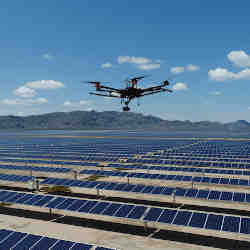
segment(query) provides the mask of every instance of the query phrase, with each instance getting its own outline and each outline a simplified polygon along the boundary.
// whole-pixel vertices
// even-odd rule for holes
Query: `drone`
[[[99,81],[83,81],[81,82],[86,83],[94,85],[95,87],[96,92],[89,92],[90,95],[102,96],[104,97],[113,98],[117,98],[121,99],[121,104],[123,104],[123,111],[130,111],[129,104],[132,100],[136,98],[140,98],[145,96],[159,93],[164,92],[173,92],[171,89],[165,88],[170,84],[168,80],[163,81],[163,82],[158,85],[146,88],[139,88],[138,85],[138,81],[142,80],[143,79],[148,76],[143,76],[133,77],[133,78],[125,80],[126,84],[126,88],[120,89],[115,88],[107,86],[105,86]]]

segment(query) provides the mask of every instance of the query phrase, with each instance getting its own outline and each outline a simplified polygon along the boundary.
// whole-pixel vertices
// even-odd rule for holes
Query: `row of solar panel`
[[[216,161],[225,162],[242,162],[242,163],[246,162],[250,162],[250,160],[246,159],[230,158],[226,158],[218,157],[220,158],[212,157],[197,157],[189,156],[174,154],[165,154],[167,153],[162,154],[158,153],[154,153],[153,155],[142,155],[141,158],[156,158],[161,159],[178,160],[199,161],[203,161],[218,162]]]
[[[16,170],[19,171],[33,171],[46,172],[63,173],[67,173],[71,171],[71,169],[67,168],[61,168],[63,167],[58,168],[52,167],[41,167],[37,166],[37,167],[30,166],[12,165],[0,165],[0,169]]]
[[[120,183],[113,182],[95,181],[84,181],[68,179],[48,178],[40,183],[43,185],[49,185],[54,186],[56,185],[72,187],[79,187],[91,189],[105,190],[114,191],[125,192],[146,194],[153,195],[167,195],[169,196],[174,194],[177,196],[195,199],[201,199],[222,201],[239,202],[243,202],[250,203],[250,194],[248,193],[236,192],[232,192],[212,190],[208,190],[188,188],[179,188],[159,186],[151,186],[139,184],[139,185],[134,184]]]
[[[127,163],[157,164],[174,165],[189,166],[210,167],[228,168],[245,169],[250,169],[250,164],[240,164],[230,163],[208,162],[194,162],[190,161],[168,160],[153,160],[143,159],[129,158],[128,160],[127,158]],[[86,157],[82,156],[80,157],[58,156],[54,156],[48,155],[50,156],[40,155],[18,154],[16,154],[10,157],[16,158],[26,158],[45,159],[58,160],[57,164],[63,163],[64,162],[59,162],[59,160],[64,160],[85,161],[109,162],[120,162],[120,158],[100,157]],[[0,154],[0,158],[1,157],[9,158],[10,156],[9,154]],[[76,162],[75,162],[71,164],[74,165],[83,165]],[[50,161],[49,161],[50,164],[52,162]],[[4,161],[4,159],[1,160]]]
[[[130,169],[143,169],[147,170],[168,171],[180,172],[203,173],[214,174],[233,175],[237,175],[250,176],[250,171],[234,170],[228,170],[208,169],[196,168],[174,167],[170,167],[154,166],[132,165],[110,164],[105,167],[125,168]],[[36,167],[30,166],[4,165],[0,165],[0,169],[18,170],[21,171],[33,171],[48,172],[63,173],[67,173],[71,171],[71,169],[67,168],[61,168],[63,167],[58,168],[52,167]],[[98,163],[92,163],[84,162],[86,163],[81,162],[81,164],[74,162],[73,161],[74,165],[83,166],[98,166]],[[54,164],[54,161],[53,163],[49,161],[42,161],[36,160],[32,163],[41,164]],[[70,163],[68,162],[56,162],[55,164],[62,166],[63,165],[70,165]],[[23,162],[23,161],[18,159],[16,162]],[[15,162],[14,160],[11,160],[11,162]],[[30,162],[26,161],[24,162],[30,163],[32,162]],[[1,160],[5,162],[7,161],[3,160]]]
[[[6,249],[19,250],[37,249],[43,250],[47,249],[56,250],[90,250],[95,248],[95,250],[110,250],[114,249],[98,246],[97,246],[90,244],[78,243],[70,241],[61,240],[44,236],[42,236],[31,234],[2,229],[1,231],[0,229],[0,249],[3,249],[8,250]]]
[[[215,174],[230,175],[235,175],[250,176],[250,171],[236,170],[226,170],[201,168],[189,167],[191,168],[181,167],[169,167],[155,166],[135,165],[115,164],[110,164],[106,166],[109,167],[119,168],[136,169],[155,170],[159,171],[182,172],[201,173]]]
[[[29,176],[17,175],[1,174],[0,175],[0,180],[4,181],[17,182],[27,182],[33,179],[33,177]]]
[[[206,177],[194,176],[196,177],[181,175],[169,175],[157,174],[139,173],[135,173],[114,171],[94,170],[86,170],[81,170],[80,174],[92,175],[109,176],[125,177],[134,178],[138,178],[156,180],[178,181],[185,182],[210,183],[209,184],[237,185],[246,186],[250,186],[250,181],[247,179],[243,179],[212,177]]]
[[[66,165],[84,166],[96,166],[100,164],[98,163],[92,162],[88,162],[80,161],[82,162],[68,161],[57,161],[43,160],[39,160],[29,159],[31,160],[26,159],[22,159],[6,158],[2,158],[1,160],[0,158],[0,162],[7,163],[5,162],[16,163],[20,163],[37,164],[46,164],[61,165],[59,166]]]
[[[73,211],[81,213],[85,213],[115,217],[126,219],[140,220],[146,222],[152,222],[163,223],[205,229],[209,229],[227,232],[250,234],[250,218],[237,216],[232,216],[209,213],[201,212],[196,212],[172,209],[167,209],[152,207],[137,205],[91,200],[82,200],[70,198],[57,197],[41,195],[29,194],[16,192],[0,191],[0,201],[15,203],[41,207],[41,206],[53,209],[66,210]],[[42,202],[47,196],[47,202]]]

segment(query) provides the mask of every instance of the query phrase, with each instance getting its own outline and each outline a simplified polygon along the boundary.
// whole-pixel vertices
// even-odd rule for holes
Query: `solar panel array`
[[[67,173],[76,167],[81,167],[80,175],[109,176],[123,178],[139,178],[143,184],[133,184],[125,183],[126,179],[121,182],[113,182],[121,179],[115,178],[110,181],[84,181],[70,179],[48,178],[41,182],[42,185],[56,185],[91,189],[109,191],[126,192],[129,197],[133,193],[147,195],[161,197],[167,196],[189,198],[187,203],[191,204],[196,199],[217,202],[231,202],[233,210],[236,204],[250,204],[250,193],[248,189],[250,185],[250,141],[202,140],[188,140],[184,139],[174,140],[147,138],[142,140],[138,138],[130,139],[106,138],[90,139],[86,138],[80,140],[76,139],[44,138],[37,139],[37,144],[30,138],[23,143],[16,139],[16,144],[7,142],[3,140],[0,144],[0,170],[11,170],[36,171],[54,173]],[[217,213],[180,209],[174,209],[135,204],[88,199],[78,199],[59,196],[16,192],[12,191],[0,190],[0,202],[4,202],[66,211],[76,212],[88,216],[88,214],[106,216],[108,221],[117,218],[128,224],[133,220],[139,223],[145,223],[152,227],[161,228],[161,225],[171,225],[180,226],[188,230],[193,227],[202,231],[211,230],[243,234],[248,236],[250,232],[250,218],[243,216],[233,216],[224,214],[222,210]],[[194,184],[217,185],[218,190],[209,190],[181,187],[171,187],[165,186],[172,181],[178,185]],[[33,178],[28,176],[0,174],[0,181],[28,182]],[[54,244],[51,249],[75,249],[78,243],[54,240]],[[239,188],[244,188],[245,192],[230,192],[226,190],[228,185]],[[156,180],[163,183],[157,186],[146,185],[149,180]],[[32,236],[22,236],[20,243],[24,242],[27,237],[32,243]],[[35,164],[48,165],[53,164],[58,167],[40,166],[34,166]],[[2,243],[0,230],[0,247]],[[116,167],[118,171],[110,171]],[[120,163],[122,158],[125,163]],[[106,162],[103,167],[101,162]],[[96,168],[102,166],[102,170]],[[218,203],[217,207],[224,203]],[[166,174],[161,173],[166,170]],[[18,249],[13,245],[13,249]]]
[[[58,185],[63,186],[83,188],[103,190],[124,192],[135,193],[147,194],[152,195],[165,195],[169,196],[175,194],[175,196],[185,197],[186,198],[224,201],[250,203],[250,193],[238,192],[234,192],[214,190],[209,190],[189,188],[178,188],[163,186],[154,186],[138,184],[132,184],[102,181],[85,181],[65,179],[53,178],[48,178],[40,183],[43,185]]]
[[[80,174],[90,175],[109,176],[121,177],[136,178],[144,179],[157,180],[175,181],[182,182],[192,182],[202,184],[208,184],[229,185],[246,186],[250,186],[250,181],[247,179],[224,178],[222,177],[209,177],[195,176],[195,177],[183,175],[169,175],[159,174],[139,173],[137,172],[135,173],[115,171],[95,170],[90,170],[86,169],[81,171]]]
[[[100,250],[114,250],[113,248],[109,248],[98,246],[97,246],[90,244],[78,243],[70,241],[62,240],[49,237],[45,236],[42,236],[31,234],[4,229],[0,229],[0,249],[11,249],[15,250],[34,249],[39,249],[43,250],[47,249],[56,250],[93,250],[91,249]]]
[[[0,181],[18,182],[27,182],[33,179],[34,178],[30,176],[16,175],[4,174],[0,174]]]
[[[116,218],[123,218],[124,220],[136,220],[139,222],[152,222],[161,224],[178,225],[203,229],[209,229],[224,232],[229,232],[246,234],[250,234],[250,218],[238,216],[231,216],[212,213],[190,211],[186,210],[162,208],[114,202],[101,201],[59,197],[50,196],[44,195],[30,194],[18,192],[0,191],[0,201],[4,202],[41,207],[46,207],[51,209],[66,210],[80,213],[106,216]]]

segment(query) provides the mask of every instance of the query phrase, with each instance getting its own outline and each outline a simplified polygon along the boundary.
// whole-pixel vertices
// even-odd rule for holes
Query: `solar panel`
[[[232,201],[233,193],[231,192],[221,192],[220,200],[231,201]]]
[[[98,204],[91,209],[90,208],[89,213],[97,214],[101,214],[103,210],[104,211],[108,206],[109,208],[110,204],[109,202],[98,202]]]
[[[78,211],[79,212],[83,212],[87,213],[95,206],[96,206],[98,202],[96,201],[92,201],[90,200],[88,201],[84,204],[83,205]]]
[[[134,208],[128,215],[127,218],[138,219],[140,219],[146,210],[148,208],[144,206],[137,206],[135,207]]]
[[[127,217],[127,215],[131,212],[134,207],[134,205],[129,205],[125,204],[121,206],[119,210],[115,213],[114,212],[113,216],[120,217]]]
[[[245,195],[246,197],[245,193],[242,193],[234,192],[233,199],[234,201],[243,202],[245,201]]]
[[[177,210],[174,210],[164,209],[157,221],[157,222],[166,223],[172,223],[173,220],[177,212]]]
[[[21,239],[27,235],[26,233],[14,232],[12,233],[1,241],[0,245],[0,249],[10,249],[15,246],[17,242],[21,240]]]
[[[241,218],[241,222],[240,233],[249,234],[250,234],[250,218]]]
[[[224,231],[235,232],[239,232],[240,217],[225,216],[224,219],[222,229]]]
[[[157,221],[159,217],[164,210],[160,208],[150,208],[149,211],[144,218],[145,221]]]
[[[205,227],[206,229],[221,230],[222,223],[223,219],[223,216],[221,215],[209,214],[207,220]]]
[[[203,213],[200,213],[194,212],[189,223],[189,226],[194,227],[203,228],[207,218],[207,214]]]
[[[74,245],[74,242],[62,240],[58,240],[50,249],[53,250],[59,250],[66,249],[64,250],[69,249]]]
[[[67,199],[60,197],[58,197],[48,203],[46,206],[46,207],[51,208],[55,208],[66,200]]]
[[[190,218],[192,214],[192,212],[186,211],[178,211],[178,212],[172,223],[178,225],[182,225],[187,226]]]

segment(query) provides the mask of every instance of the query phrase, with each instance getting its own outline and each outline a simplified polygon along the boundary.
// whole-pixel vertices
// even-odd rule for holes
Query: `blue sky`
[[[122,110],[118,100],[105,99],[88,95],[91,87],[80,83],[81,80],[100,80],[111,82],[114,87],[124,87],[123,80],[134,75],[148,74],[152,75],[141,83],[144,87],[172,77],[171,87],[175,90],[173,94],[163,94],[146,97],[140,101],[140,107],[135,100],[131,107],[133,111],[157,116],[171,120],[190,120],[194,121],[207,120],[226,122],[241,119],[250,120],[250,35],[249,31],[250,19],[249,15],[250,1],[200,1],[196,0],[186,1],[142,1],[138,0],[110,1],[87,0],[83,1],[46,1],[28,1],[20,0],[1,3],[0,14],[0,29],[1,33],[0,46],[1,87],[0,96],[0,115],[24,115],[45,113],[57,111],[86,110]]]

